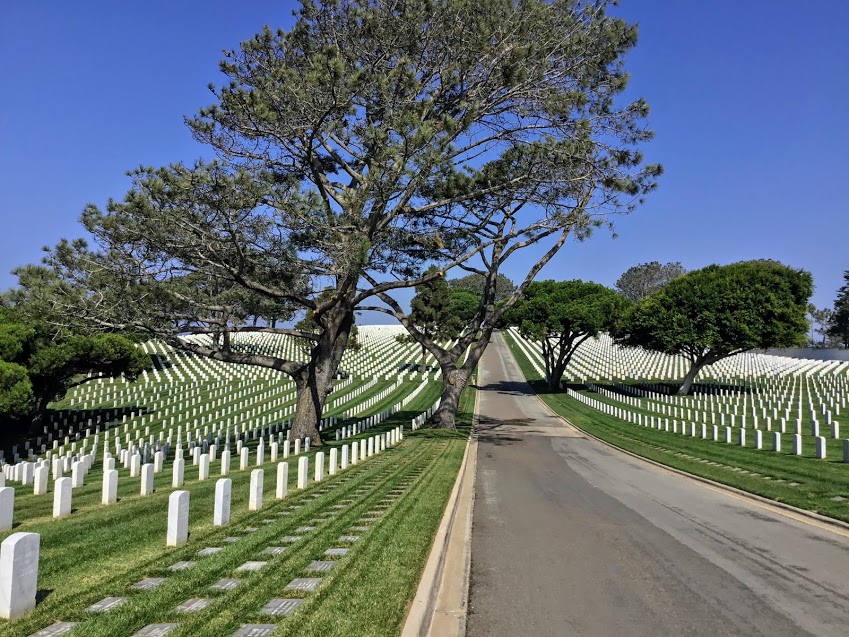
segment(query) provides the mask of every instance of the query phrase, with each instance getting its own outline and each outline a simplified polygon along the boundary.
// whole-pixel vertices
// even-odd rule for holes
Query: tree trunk
[[[443,368],[443,385],[440,404],[433,416],[432,427],[439,429],[456,429],[456,414],[459,407],[459,403],[462,392],[468,380],[469,374],[464,365],[460,370],[455,368],[446,373]]]
[[[461,367],[457,368],[457,359],[437,356],[438,361],[443,373],[443,387],[440,404],[433,416],[432,427],[440,429],[456,429],[456,414],[458,410],[461,395],[472,372],[476,367],[491,338],[493,328],[488,328],[482,332],[477,342],[472,345],[465,361]]]
[[[327,397],[332,389],[332,381],[347,346],[348,340],[354,321],[354,313],[350,310],[339,309],[330,311],[322,320],[324,329],[310,353],[310,361],[295,378],[297,393],[296,411],[293,420],[291,434],[292,439],[302,439],[309,436],[312,445],[321,444],[319,426]]]
[[[565,371],[565,365],[555,365],[557,364],[551,366],[551,371],[547,380],[547,386],[549,391],[553,393],[560,391],[561,387],[562,377]]]
[[[421,374],[424,374],[426,370],[425,369],[427,353],[427,349],[422,345],[422,356],[421,361],[420,370],[419,370]]]
[[[677,393],[680,396],[684,396],[689,395],[696,377],[704,365],[704,363],[693,363],[682,384]]]

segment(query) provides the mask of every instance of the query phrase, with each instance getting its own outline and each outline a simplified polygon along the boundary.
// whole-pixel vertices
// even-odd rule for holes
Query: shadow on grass
[[[753,390],[748,385],[736,383],[727,383],[713,384],[695,383],[689,396],[696,394],[703,395],[713,395],[723,391],[734,394],[750,394]],[[659,395],[676,395],[682,383],[663,381],[656,382],[626,382],[622,384],[635,389],[646,390]],[[600,387],[618,395],[629,396],[634,395],[612,384],[595,383]],[[586,387],[579,384],[569,384],[571,388],[577,390],[586,390]],[[656,387],[665,388],[667,392],[656,392]]]

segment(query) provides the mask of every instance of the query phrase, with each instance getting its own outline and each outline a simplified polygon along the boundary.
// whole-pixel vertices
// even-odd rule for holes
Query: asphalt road
[[[791,518],[772,509],[657,468],[589,439],[551,415],[531,393],[501,336],[497,335],[481,361],[478,468],[472,538],[471,576],[467,633],[468,637],[569,636],[695,636],[849,636],[849,534]]]

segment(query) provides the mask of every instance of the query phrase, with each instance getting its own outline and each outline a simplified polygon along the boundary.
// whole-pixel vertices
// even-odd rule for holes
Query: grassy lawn
[[[507,331],[504,335],[521,369],[543,401],[572,424],[613,445],[669,466],[762,496],[849,522],[849,466],[840,462],[840,440],[829,441],[827,461],[813,458],[813,438],[803,435],[805,447],[803,456],[790,455],[790,435],[782,436],[782,452],[771,452],[771,434],[764,432],[764,450],[738,446],[736,429],[731,445],[724,443],[724,430],[720,442],[638,426],[600,412],[561,393],[550,394],[538,374]],[[755,433],[749,429],[747,442],[750,446]],[[583,392],[597,399],[603,398],[595,393]]]
[[[177,623],[168,637],[227,637],[243,623],[280,624],[276,635],[397,635],[416,587],[461,462],[472,418],[474,389],[465,393],[457,432],[417,431],[399,444],[319,483],[312,482],[315,448],[310,454],[310,487],[296,491],[297,458],[289,458],[289,496],[283,500],[274,500],[276,464],[265,462],[264,507],[258,512],[247,511],[249,470],[239,471],[237,459],[233,463],[232,518],[223,529],[212,525],[213,494],[219,463],[212,463],[211,480],[200,482],[188,455],[185,488],[191,492],[189,544],[180,548],[165,548],[166,515],[171,476],[170,465],[155,478],[156,493],[143,497],[138,494],[139,481],[120,468],[118,505],[100,506],[101,469],[99,461],[81,488],[74,490],[74,512],[69,519],[51,520],[52,496],[32,496],[29,488],[18,489],[15,530],[41,533],[39,604],[35,611],[14,622],[0,622],[0,636],[25,637],[57,621],[81,622],[71,634],[92,637],[128,637],[150,623]],[[407,408],[355,439],[360,439],[405,424],[436,400],[438,383],[422,391]],[[289,616],[263,615],[259,610],[273,598],[303,598],[303,603]],[[128,602],[103,614],[91,614],[85,608],[107,596],[125,596]],[[321,577],[314,592],[283,591],[288,582],[297,577]],[[207,598],[210,604],[200,612],[180,613],[174,609],[190,598]],[[153,590],[134,590],[130,586],[148,577],[165,579]],[[329,572],[307,573],[307,567],[316,560],[334,560]],[[403,393],[395,392],[362,416],[388,409]],[[239,584],[231,590],[210,589],[221,578],[239,578]],[[235,571],[247,561],[267,561],[261,571]],[[169,567],[180,560],[196,562],[187,570],[171,571]],[[331,431],[322,452],[352,441],[335,441]],[[326,549],[349,548],[345,556],[325,557]],[[197,551],[211,546],[224,549],[213,555],[199,556]],[[265,548],[286,546],[280,554],[266,554]],[[341,541],[343,535],[360,536],[357,541]],[[297,541],[283,542],[283,536],[301,536]],[[363,400],[381,389],[357,397]]]

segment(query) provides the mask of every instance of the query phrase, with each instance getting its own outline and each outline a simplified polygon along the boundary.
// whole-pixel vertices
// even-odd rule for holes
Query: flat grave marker
[[[186,570],[196,565],[196,562],[192,561],[180,561],[175,563],[168,567],[169,571],[177,571]]]
[[[262,561],[248,561],[236,568],[236,572],[257,571],[261,570],[268,562]]]
[[[236,578],[224,578],[209,587],[216,590],[222,590],[226,591],[235,589],[239,584],[240,580]]]
[[[175,612],[198,612],[206,608],[211,602],[211,600],[207,598],[192,598],[187,600],[176,607]]]
[[[296,578],[287,584],[284,590],[296,590],[306,592],[310,592],[315,590],[322,580],[321,578]]]
[[[291,614],[295,609],[303,603],[303,599],[294,599],[276,598],[271,600],[265,605],[262,608],[260,613],[278,616]]]
[[[57,622],[28,636],[30,637],[58,637],[67,634],[79,624],[76,622]]]
[[[132,637],[164,637],[179,625],[175,623],[161,623],[159,624],[151,624],[143,628],[139,631],[135,633]]]
[[[277,624],[245,624],[236,631],[231,637],[269,637],[277,627]]]
[[[336,561],[325,561],[315,561],[311,562],[305,570],[308,572],[329,572],[336,565]]]
[[[148,590],[156,588],[165,582],[165,578],[146,578],[132,585],[130,588],[137,590]]]
[[[86,611],[94,613],[99,613],[106,612],[124,604],[128,599],[124,597],[107,597],[86,608]]]

